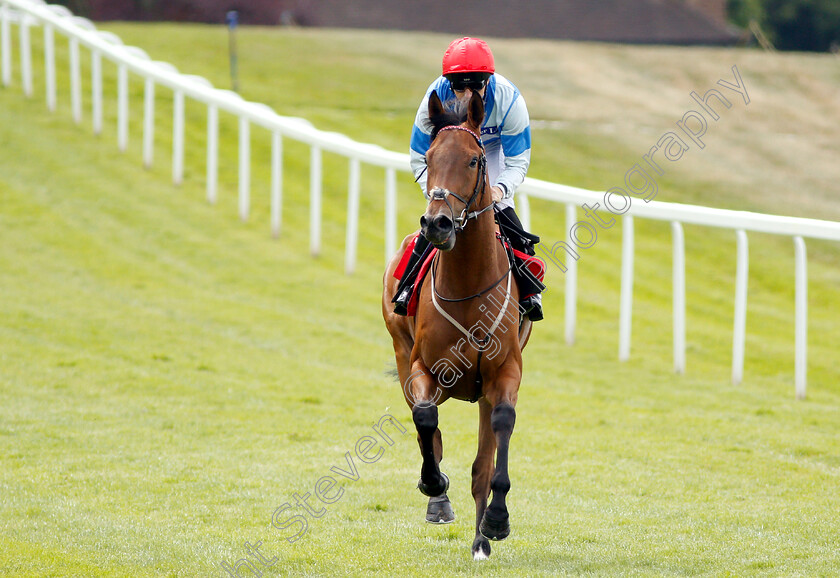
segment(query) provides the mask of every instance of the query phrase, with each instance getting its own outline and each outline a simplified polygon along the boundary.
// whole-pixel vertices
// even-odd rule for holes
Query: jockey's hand
[[[491,186],[491,193],[493,201],[499,202],[503,199],[504,195],[503,189],[498,186]]]

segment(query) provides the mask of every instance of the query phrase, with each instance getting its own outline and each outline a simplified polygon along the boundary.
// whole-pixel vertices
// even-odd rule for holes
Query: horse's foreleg
[[[439,459],[435,451],[435,441],[441,439],[438,427],[438,410],[435,404],[427,401],[423,401],[416,404],[412,410],[413,418],[417,431],[422,456],[421,477],[418,483],[418,487],[423,494],[430,497],[438,497],[445,493],[449,485],[448,477],[439,470]],[[439,440],[437,446],[442,448],[442,444]]]
[[[437,496],[429,497],[426,515],[426,521],[435,524],[446,524],[455,521],[455,515],[450,501],[446,493]],[[438,468],[443,456],[442,435],[440,429],[436,428],[433,438],[434,450],[434,458]],[[418,442],[420,442],[421,452],[424,450],[418,433]],[[441,472],[441,475],[446,475]]]
[[[490,493],[491,477],[493,473],[493,457],[496,447],[496,441],[491,426],[491,406],[485,397],[478,401],[479,409],[479,415],[478,448],[476,457],[472,467],[472,493],[476,507],[476,524],[475,539],[472,546],[472,553],[475,560],[482,560],[489,557],[491,549],[488,539],[482,535],[479,529],[487,504],[487,500]]]
[[[493,494],[491,502],[485,511],[479,529],[481,534],[491,540],[502,540],[509,535],[510,529],[506,504],[506,496],[511,486],[508,471],[508,455],[510,438],[514,429],[515,419],[515,408],[509,401],[503,401],[493,407],[490,420],[497,447],[496,465],[490,484]]]
[[[443,495],[449,487],[448,477],[440,471],[439,464],[442,454],[442,440],[438,425],[438,409],[436,403],[440,395],[441,389],[437,387],[436,382],[428,370],[418,359],[412,366],[412,373],[410,377],[410,382],[406,384],[406,398],[409,402],[413,402],[412,411],[413,420],[417,430],[422,459],[421,476],[417,486],[423,494],[430,497],[437,497]]]

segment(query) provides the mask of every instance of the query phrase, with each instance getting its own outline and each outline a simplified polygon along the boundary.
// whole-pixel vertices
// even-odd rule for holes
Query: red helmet
[[[476,38],[465,37],[453,41],[445,52],[442,63],[442,72],[444,76],[455,73],[483,72],[490,74],[495,72],[494,58],[490,49],[484,41]]]

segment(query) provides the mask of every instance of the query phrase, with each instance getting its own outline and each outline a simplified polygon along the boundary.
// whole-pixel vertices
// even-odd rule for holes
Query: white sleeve
[[[524,180],[530,164],[530,152],[531,146],[529,114],[524,99],[518,94],[506,115],[500,135],[501,143],[504,154],[504,169],[497,178],[497,184],[503,185],[506,190],[505,198],[510,198]]]
[[[410,147],[410,165],[416,179],[424,194],[428,197],[426,189],[427,176],[425,154],[430,145],[431,135],[428,126],[428,104],[430,93],[434,86],[434,82],[422,100],[416,114],[415,120],[412,131]]]

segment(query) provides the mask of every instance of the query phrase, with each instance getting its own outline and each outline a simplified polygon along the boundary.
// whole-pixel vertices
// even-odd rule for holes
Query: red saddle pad
[[[430,268],[433,259],[438,250],[433,247],[422,264],[415,282],[412,294],[407,307],[407,316],[411,317],[415,316],[419,299],[420,289],[424,279]],[[395,279],[401,279],[404,273],[416,242],[417,236],[416,234],[413,239],[408,244],[394,273]]]

